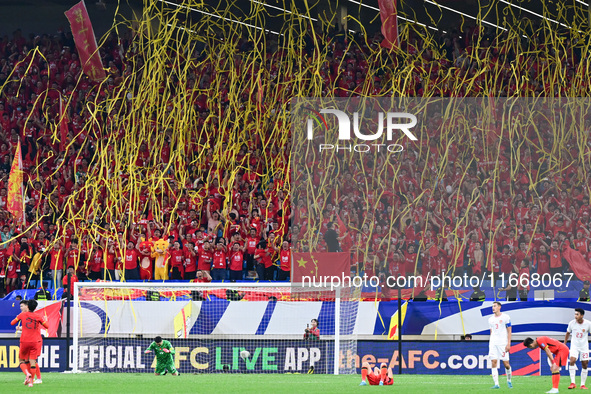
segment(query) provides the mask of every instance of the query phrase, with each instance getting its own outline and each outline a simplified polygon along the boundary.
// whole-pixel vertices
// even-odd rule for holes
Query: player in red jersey
[[[361,369],[362,381],[359,386],[372,385],[393,385],[393,374],[391,369],[383,362],[380,367],[381,368],[375,367],[373,372],[368,362],[364,362]]]
[[[569,348],[561,342],[555,339],[543,336],[533,339],[528,337],[523,341],[523,345],[531,349],[535,349],[539,347],[545,351],[551,363],[552,379],[553,388],[546,393],[557,393],[559,392],[558,388],[560,379],[560,369],[562,366],[566,366],[569,358]]]
[[[33,378],[36,374],[37,370],[36,360],[40,356],[42,339],[40,330],[42,325],[47,329],[49,328],[45,320],[40,316],[34,313],[37,306],[37,301],[33,300],[23,301],[20,304],[21,312],[11,323],[12,326],[22,321],[22,333],[20,339],[20,348],[19,353],[20,367],[26,377],[25,384],[33,388]]]

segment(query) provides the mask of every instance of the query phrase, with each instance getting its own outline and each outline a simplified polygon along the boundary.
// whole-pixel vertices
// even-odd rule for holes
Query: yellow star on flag
[[[298,263],[298,267],[304,267],[305,269],[307,261],[302,258],[301,258],[297,261]]]

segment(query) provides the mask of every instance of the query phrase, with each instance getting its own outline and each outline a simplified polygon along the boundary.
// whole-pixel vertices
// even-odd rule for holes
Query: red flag
[[[304,277],[310,278],[311,281],[320,279],[320,277],[329,276],[334,276],[342,279],[343,276],[350,277],[351,272],[350,253],[344,253],[323,252],[313,253],[294,253],[292,257],[292,282],[297,283],[304,282]]]
[[[60,111],[59,120],[60,142],[60,151],[66,151],[66,142],[68,134],[68,126],[66,116],[66,110],[63,104],[63,99],[60,94]]]
[[[9,176],[6,207],[9,212],[13,214],[16,222],[23,224],[25,223],[24,211],[24,198],[22,162],[21,145],[19,140]]]
[[[105,78],[105,73],[98,50],[95,36],[88,13],[83,0],[64,13],[69,21],[83,71],[92,81],[100,80]]]
[[[382,47],[392,49],[390,48],[399,47],[398,34],[397,13],[396,0],[378,0],[382,24],[381,31],[385,39],[380,44]]]
[[[563,257],[568,261],[576,277],[580,280],[591,280],[591,265],[584,257],[580,252],[571,248],[567,246],[563,253]]]
[[[43,317],[49,326],[48,331],[48,337],[57,337],[62,314],[62,302],[56,302],[36,311],[36,313]]]

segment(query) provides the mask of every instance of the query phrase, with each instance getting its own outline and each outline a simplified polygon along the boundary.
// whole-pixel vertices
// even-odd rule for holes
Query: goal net
[[[72,368],[74,372],[153,372],[156,365],[154,353],[144,353],[156,336],[169,341],[175,349],[174,360],[176,369],[181,373],[308,373],[313,367],[313,373],[334,374],[355,374],[356,341],[355,326],[359,301],[359,290],[355,288],[312,289],[290,284],[283,285],[270,283],[249,284],[215,283],[200,284],[186,283],[143,283],[77,282],[74,287]],[[306,328],[313,328],[312,318],[318,321],[319,339],[312,332],[305,338]]]

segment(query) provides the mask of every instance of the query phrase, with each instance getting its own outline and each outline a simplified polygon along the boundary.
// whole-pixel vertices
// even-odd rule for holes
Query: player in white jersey
[[[588,373],[589,347],[588,336],[591,329],[591,321],[584,319],[584,310],[580,308],[575,308],[575,319],[570,321],[565,336],[564,344],[566,345],[569,338],[572,336],[569,356],[570,360],[569,373],[570,373],[571,383],[568,389],[575,389],[576,387],[575,381],[576,373],[576,368],[575,363],[580,356],[581,364],[581,389],[586,389],[585,384]]]
[[[501,312],[501,303],[496,301],[492,304],[493,315],[488,320],[490,330],[489,351],[488,357],[491,361],[491,369],[494,382],[493,389],[499,389],[498,366],[498,360],[502,360],[506,370],[508,388],[512,388],[511,378],[512,374],[511,367],[509,361],[509,353],[511,345],[511,333],[512,333],[510,317],[506,314]]]

